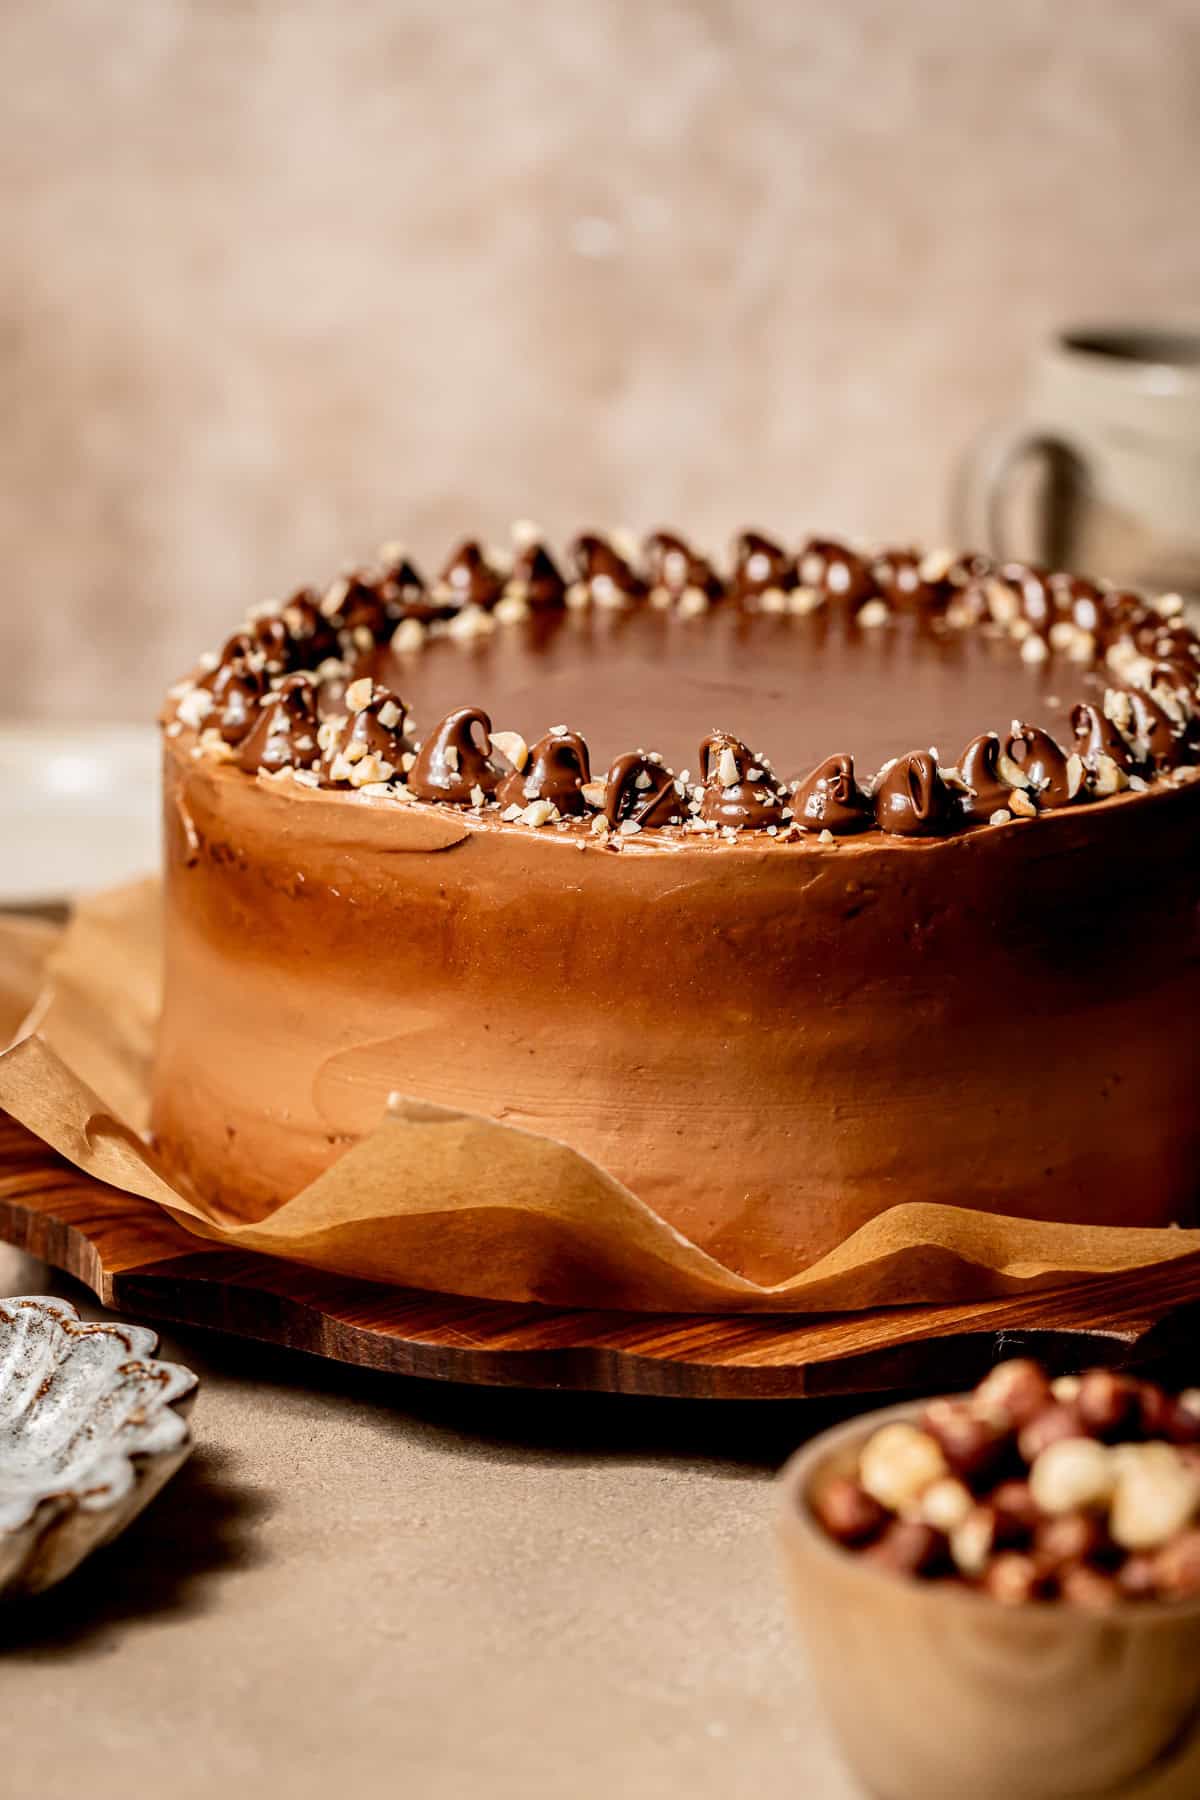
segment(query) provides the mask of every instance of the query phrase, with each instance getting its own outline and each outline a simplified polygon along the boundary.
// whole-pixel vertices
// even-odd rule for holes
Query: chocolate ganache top
[[[1051,810],[1188,778],[1200,759],[1200,639],[1185,622],[1177,595],[1149,600],[1100,582],[965,554],[863,549],[815,538],[795,550],[753,531],[739,536],[725,572],[675,533],[656,531],[640,547],[621,534],[581,533],[561,559],[531,527],[517,527],[511,555],[467,539],[428,583],[405,552],[390,546],[375,565],[255,611],[219,653],[173,691],[165,725],[172,739],[191,733],[191,754],[236,762],[246,773],[398,804],[450,805],[504,827],[560,829],[618,841],[635,834],[833,838],[871,830],[915,838],[1020,822]]]

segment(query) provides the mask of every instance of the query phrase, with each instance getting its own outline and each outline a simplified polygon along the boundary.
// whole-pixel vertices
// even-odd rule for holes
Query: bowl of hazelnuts
[[[879,1800],[1059,1800],[1104,1795],[1110,1800],[1195,1800],[1200,1794],[1200,1389],[1177,1392],[1104,1368],[1052,1380],[1037,1363],[1023,1359],[1000,1363],[970,1392],[868,1414],[816,1437],[782,1472],[779,1526],[789,1587],[815,1681],[851,1764]]]

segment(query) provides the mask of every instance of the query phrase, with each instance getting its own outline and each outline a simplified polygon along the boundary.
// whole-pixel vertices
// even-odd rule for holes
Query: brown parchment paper
[[[86,899],[60,936],[48,927],[0,918],[0,1042],[15,1039],[0,1057],[0,1106],[87,1174],[161,1205],[197,1236],[373,1281],[502,1300],[638,1310],[820,1312],[979,1298],[1129,1271],[1200,1250],[1200,1231],[1125,1229],[1037,1223],[923,1203],[899,1205],[867,1224],[815,1264],[774,1287],[762,1287],[721,1264],[683,1237],[598,1165],[559,1142],[469,1112],[395,1095],[375,1131],[265,1220],[250,1224],[225,1219],[167,1181],[147,1137],[150,1075],[159,992],[159,900],[157,883],[149,881]]]

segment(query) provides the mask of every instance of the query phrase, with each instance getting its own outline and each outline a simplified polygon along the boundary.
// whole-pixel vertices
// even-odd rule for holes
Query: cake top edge
[[[725,569],[676,533],[658,529],[639,544],[626,533],[583,532],[571,540],[564,566],[535,526],[515,525],[511,552],[464,539],[430,582],[400,544],[384,545],[373,563],[343,573],[322,592],[311,587],[253,609],[221,650],[170,691],[162,722],[193,756],[236,764],[245,773],[392,802],[437,804],[517,830],[552,828],[616,846],[646,831],[653,842],[700,837],[735,843],[744,832],[787,841],[880,832],[896,837],[938,837],[977,827],[1015,826],[1050,811],[1191,779],[1200,769],[1200,641],[1175,593],[1151,597],[1102,581],[968,552],[865,547],[813,536],[794,550],[756,530],[738,534]],[[864,635],[885,629],[902,614],[917,614],[943,632],[979,631],[1013,640],[1027,664],[1055,659],[1101,676],[1072,708],[1066,745],[1035,723],[1014,719],[1008,733],[981,732],[949,763],[931,745],[891,759],[864,776],[845,752],[832,754],[807,771],[777,773],[768,755],[724,728],[709,731],[698,746],[695,768],[674,771],[652,747],[630,748],[595,777],[586,741],[566,720],[531,743],[477,706],[461,705],[419,733],[404,698],[374,677],[385,652],[409,658],[440,637],[471,645],[557,611],[646,607],[694,619],[729,608],[794,618],[836,608]]]

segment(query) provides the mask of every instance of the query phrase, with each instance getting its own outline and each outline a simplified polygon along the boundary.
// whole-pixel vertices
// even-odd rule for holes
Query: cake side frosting
[[[271,1210],[378,1122],[390,1091],[458,1104],[557,1137],[592,1156],[686,1234],[761,1281],[783,1277],[898,1200],[932,1200],[1033,1217],[1157,1225],[1181,1217],[1196,1193],[1200,1051],[1188,1023],[1200,1001],[1195,875],[1179,844],[1197,832],[1199,789],[1162,790],[1135,808],[1116,800],[1046,820],[1044,831],[893,841],[696,843],[670,856],[634,842],[617,858],[591,840],[507,829],[428,807],[404,812],[252,782],[167,746],[167,980],[155,1084],[154,1129],[171,1168],[245,1217]]]

